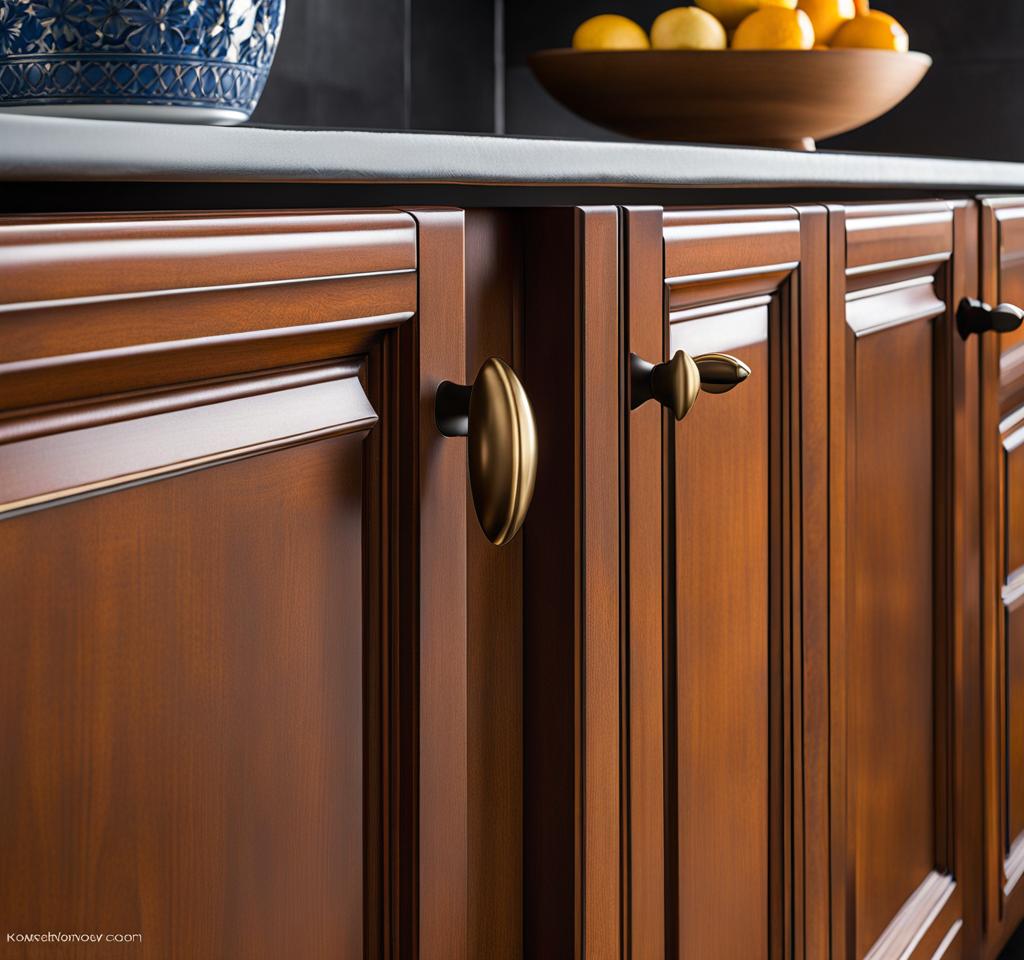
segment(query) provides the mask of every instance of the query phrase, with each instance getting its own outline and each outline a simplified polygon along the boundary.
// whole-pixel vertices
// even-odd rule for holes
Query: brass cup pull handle
[[[502,360],[492,357],[485,361],[472,384],[467,386],[445,381],[439,385],[435,399],[435,417],[439,432],[448,437],[467,436],[470,481],[475,509],[482,529],[492,544],[501,545],[511,540],[523,524],[534,492],[537,464],[537,439],[533,412],[523,386],[512,369]]]
[[[671,412],[676,420],[682,420],[692,407],[701,391],[716,394],[726,393],[749,377],[751,370],[745,363],[728,354],[712,353],[692,357],[680,349],[669,361],[651,364],[634,354],[630,358],[631,380],[631,395],[630,408],[635,409],[652,398],[656,400]]]

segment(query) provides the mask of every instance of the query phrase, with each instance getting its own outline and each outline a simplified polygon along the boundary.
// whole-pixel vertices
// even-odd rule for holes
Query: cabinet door
[[[985,333],[981,341],[982,411],[982,497],[984,505],[983,588],[984,819],[985,955],[994,957],[1024,916],[1024,733],[1024,431],[1024,330],[1008,334]],[[988,200],[982,205],[981,297],[989,303],[1011,302],[1024,305],[1024,201],[1018,198]]]
[[[823,919],[808,914],[803,891],[807,885],[827,884],[827,862],[812,845],[804,856],[805,804],[827,812],[823,797],[805,796],[798,771],[804,751],[800,699],[803,666],[824,670],[825,458],[825,211],[793,208],[671,211],[632,208],[623,212],[626,260],[624,352],[657,363],[677,354],[729,353],[750,367],[750,377],[725,394],[703,393],[680,423],[652,400],[632,410],[625,419],[626,559],[629,773],[629,857],[633,956],[750,960],[818,952],[827,943]]]
[[[977,648],[973,602],[978,583],[970,558],[976,550],[976,489],[971,478],[976,440],[969,401],[977,389],[972,343],[966,346],[954,327],[955,305],[972,287],[974,207],[934,203],[853,206],[831,212],[831,522],[830,657],[833,957],[853,959],[958,957],[964,949],[966,845],[962,770],[971,651]]]
[[[130,937],[128,946],[109,941],[94,955],[165,958],[422,956],[447,960],[465,956],[465,448],[436,433],[430,400],[440,378],[464,382],[462,214],[440,211],[416,215],[380,212],[17,220],[0,224],[0,611],[0,930],[17,935],[82,933]],[[96,946],[69,946],[63,956],[93,956]],[[7,942],[0,956],[23,955]]]

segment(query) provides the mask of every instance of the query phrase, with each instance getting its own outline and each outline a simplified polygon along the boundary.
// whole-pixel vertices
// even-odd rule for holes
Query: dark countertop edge
[[[737,147],[545,139],[464,134],[291,129],[247,127],[236,128],[52,118],[0,112],[0,181],[237,182],[448,184],[462,186],[522,186],[676,188],[877,188],[978,191],[1024,190],[1024,163],[823,152],[810,153]]]

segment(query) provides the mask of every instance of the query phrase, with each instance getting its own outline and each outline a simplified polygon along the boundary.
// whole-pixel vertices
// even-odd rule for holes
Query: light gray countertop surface
[[[984,192],[1024,190],[1024,164],[1001,162],[828,152],[813,153],[717,146],[547,139],[508,136],[244,127],[234,128],[53,118],[0,113],[0,179],[11,181],[94,180],[121,181],[264,182],[573,186],[747,188],[817,187],[835,189],[878,188]]]

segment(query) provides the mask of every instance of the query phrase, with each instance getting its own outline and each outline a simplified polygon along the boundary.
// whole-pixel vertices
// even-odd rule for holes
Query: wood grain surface
[[[203,378],[226,376],[318,359],[325,360],[366,351],[381,330],[398,326],[416,309],[416,226],[409,215],[393,211],[343,214],[335,212],[88,217],[51,220],[30,217],[0,221],[0,403],[4,408],[69,400]]]
[[[524,538],[524,703],[531,705],[524,718],[524,952],[529,957],[618,957],[622,947],[622,770],[619,432],[622,413],[621,346],[619,327],[619,224],[615,207],[540,210],[529,217],[524,244],[524,385],[538,412],[539,469],[534,500]]]
[[[1019,883],[1024,870],[1024,772],[1018,759],[1024,734],[1021,616],[1021,569],[1024,559],[1020,551],[1022,495],[1020,428],[1024,423],[1024,371],[1019,364],[1022,342],[1020,330],[1009,334],[983,336],[979,342],[981,386],[981,479],[984,508],[982,516],[983,720],[982,780],[984,789],[984,826],[983,869],[985,958],[995,958],[1024,916],[1024,886]],[[992,198],[982,201],[980,226],[981,252],[980,296],[988,302],[1024,302],[1024,205],[1018,197]]]
[[[783,957],[803,941],[805,903],[795,899],[804,881],[804,858],[793,853],[805,834],[794,818],[804,807],[794,794],[795,693],[801,653],[799,568],[803,536],[792,504],[799,501],[802,458],[822,443],[822,421],[809,418],[805,446],[800,424],[800,330],[807,324],[809,345],[821,341],[813,326],[822,323],[822,257],[802,241],[801,213],[789,207],[664,212],[665,301],[669,330],[665,354],[727,352],[750,364],[752,373],[746,382],[725,395],[702,395],[682,423],[667,422],[666,466],[663,481],[668,504],[666,569],[669,613],[666,630],[668,744],[667,799],[668,938],[678,956]],[[822,369],[808,374],[807,388],[820,390]],[[818,210],[814,236],[820,244],[824,219]],[[810,598],[807,607],[812,616],[820,599]],[[800,314],[800,293],[806,297],[806,314]]]
[[[953,236],[964,209],[936,203],[831,209],[833,276],[845,281],[845,296],[832,299],[831,335],[833,596],[832,645],[832,778],[841,816],[833,819],[833,951],[838,957],[906,957],[959,956],[962,949],[964,848],[958,845],[964,808],[962,740],[957,732],[964,722],[964,596],[972,588],[962,557],[976,534],[964,524],[967,433],[965,406],[968,391],[963,342],[953,329],[952,316],[958,298],[969,292],[970,274],[953,261]]]
[[[867,123],[895,106],[915,88],[931,66],[931,57],[915,52],[892,56],[890,51],[868,50],[584,50],[543,50],[529,57],[530,66],[546,90],[571,110],[591,122],[629,136],[645,139],[814,149],[814,140],[844,132]]]
[[[522,591],[524,534],[498,549],[486,538],[467,498],[467,599],[469,775],[469,957],[517,960],[523,956],[523,596]],[[499,356],[517,370],[522,370],[522,217],[507,211],[474,210],[466,212],[466,376],[472,378],[486,358]]]
[[[624,503],[623,511],[625,626],[625,662],[627,674],[628,813],[626,847],[628,958],[655,960],[675,952],[676,930],[669,931],[666,891],[674,888],[674,878],[666,884],[668,846],[673,842],[665,829],[675,818],[666,818],[666,781],[666,756],[675,750],[675,739],[667,739],[668,715],[667,617],[672,593],[667,585],[670,513],[665,486],[667,421],[660,404],[648,403],[624,415],[623,467]],[[632,353],[654,364],[666,358],[667,328],[664,299],[663,209],[626,206],[622,211],[624,290],[623,317],[623,379],[627,382],[628,359]]]
[[[433,421],[432,398],[440,379],[465,380],[462,212],[418,211],[234,214],[6,221],[0,228],[0,273],[6,272],[0,424],[0,603],[10,612],[2,650],[0,770],[0,926],[6,931],[141,934],[141,945],[107,946],[104,957],[468,956],[465,444],[441,438]],[[102,955],[90,946],[53,946],[53,956]],[[0,956],[34,956],[37,946],[4,944]]]
[[[364,933],[362,791],[362,443],[352,434],[0,522],[3,606],[8,613],[1,673],[3,714],[0,899],[4,932],[142,933],[142,945],[51,949],[57,956],[253,957],[362,955]],[[30,957],[42,948],[4,945],[0,957]]]

